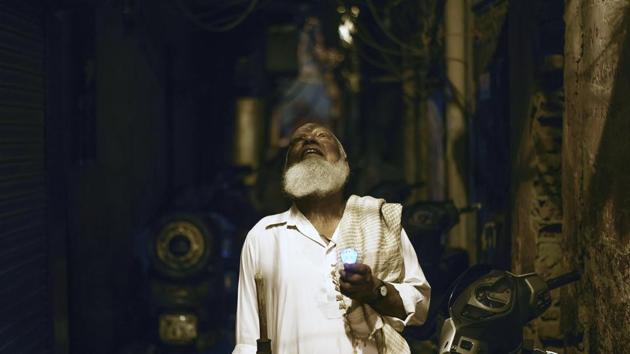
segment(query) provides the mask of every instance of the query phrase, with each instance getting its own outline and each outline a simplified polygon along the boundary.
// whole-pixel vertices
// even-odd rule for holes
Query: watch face
[[[382,285],[379,289],[380,295],[384,297],[387,296],[387,287],[384,285]]]

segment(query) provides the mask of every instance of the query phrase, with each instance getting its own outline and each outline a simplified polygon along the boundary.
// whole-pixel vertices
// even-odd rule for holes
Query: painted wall
[[[623,0],[567,0],[566,12],[565,81],[566,103],[563,149],[563,195],[565,235],[569,249],[565,252],[567,265],[583,271],[583,280],[566,295],[576,303],[567,305],[572,311],[567,311],[566,326],[575,326],[584,333],[584,342],[580,347],[587,353],[620,353],[628,351],[625,345],[630,339],[630,141],[630,34],[630,2]]]

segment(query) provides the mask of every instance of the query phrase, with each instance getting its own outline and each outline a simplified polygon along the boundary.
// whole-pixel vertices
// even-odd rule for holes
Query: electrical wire
[[[404,42],[398,38],[387,29],[382,20],[378,14],[371,0],[366,0],[369,9],[377,25],[390,40],[398,45],[402,48],[409,50],[411,53],[418,52],[423,56],[423,52],[417,47],[411,46]]]
[[[393,55],[399,56],[403,55],[401,50],[397,50],[385,47],[379,44],[373,38],[369,37],[368,31],[359,29],[355,32],[358,38],[365,44],[381,52]]]
[[[363,52],[359,50],[357,50],[357,54],[368,63],[372,65],[373,66],[386,71],[397,77],[402,77],[402,74],[391,66],[378,61],[378,60],[370,57],[370,56]]]
[[[217,26],[216,23],[212,24],[206,23],[202,21],[196,16],[190,10],[184,3],[184,0],[177,0],[176,2],[179,8],[186,17],[194,24],[200,28],[212,32],[225,32],[231,30],[235,28],[239,25],[252,13],[256,6],[259,0],[251,0],[249,4],[245,10],[240,14],[236,16],[232,19],[227,20],[223,20],[217,21],[221,23],[228,22],[227,24]]]

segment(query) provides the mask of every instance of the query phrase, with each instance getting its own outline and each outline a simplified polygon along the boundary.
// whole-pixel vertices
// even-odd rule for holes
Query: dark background
[[[443,163],[446,146],[445,105],[454,99],[444,59],[444,1],[374,1],[394,35],[412,44],[423,28],[431,40],[422,47],[426,57],[409,56],[387,38],[365,2],[324,0],[203,1],[199,0],[0,0],[0,339],[0,353],[159,353],[157,314],[164,310],[151,287],[156,283],[172,284],[155,270],[150,246],[164,219],[175,214],[203,216],[213,243],[210,264],[201,274],[173,282],[182,286],[196,284],[207,290],[199,306],[205,333],[199,352],[229,353],[233,347],[234,307],[240,245],[248,229],[263,215],[281,211],[289,204],[278,188],[284,150],[272,144],[271,118],[286,89],[298,74],[297,49],[299,31],[308,16],[319,17],[326,46],[342,52],[344,59],[332,72],[342,95],[343,113],[337,132],[349,155],[352,174],[348,192],[366,194],[383,181],[401,184],[425,183],[407,201],[449,199]],[[561,1],[482,1],[469,1],[469,78],[471,89],[464,105],[467,128],[457,161],[464,171],[468,202],[484,205],[474,218],[472,249],[467,249],[471,263],[483,262],[519,273],[535,271],[549,277],[568,268],[588,269],[602,247],[592,230],[600,224],[583,201],[571,199],[576,189],[601,206],[614,199],[615,245],[606,243],[615,261],[606,269],[612,281],[599,283],[592,272],[584,288],[571,289],[570,302],[560,304],[560,292],[554,293],[553,315],[531,328],[529,336],[548,347],[606,352],[610,330],[606,325],[590,326],[584,314],[601,305],[587,294],[594,288],[601,294],[622,294],[618,309],[629,303],[622,286],[628,275],[627,202],[620,187],[628,176],[625,148],[628,124],[623,119],[624,70],[604,82],[618,82],[612,102],[594,100],[613,120],[615,131],[607,128],[602,160],[590,170],[589,159],[599,144],[586,145],[599,130],[576,130],[573,120],[590,127],[588,109],[572,97],[589,97],[591,78],[602,86],[601,74],[577,74],[562,67],[563,56],[582,35],[598,37],[598,32],[565,27],[565,14],[572,8]],[[236,104],[243,97],[256,97],[264,106],[256,130],[260,143],[253,172],[235,164]],[[340,7],[361,9],[356,23],[364,37],[356,36],[354,50],[344,46],[338,37]],[[618,33],[612,42],[626,44],[627,10],[616,23],[601,22]],[[218,29],[218,20],[243,15],[251,3],[257,5],[233,28]],[[416,85],[410,110],[403,72],[410,72]],[[613,48],[601,57],[627,64],[627,56]],[[597,190],[588,190],[585,171],[595,171]],[[623,316],[612,328],[621,334],[628,317]],[[352,87],[347,73],[360,76],[358,89]],[[495,232],[493,247],[483,246],[489,231]],[[411,179],[408,174],[410,153],[417,167]],[[574,91],[564,93],[566,81],[576,78]],[[561,233],[567,227],[591,236]],[[405,119],[409,113],[418,119],[417,127]],[[607,170],[616,190],[607,190]],[[574,150],[586,156],[576,164]],[[410,128],[416,129],[412,140],[405,139]],[[429,118],[428,101],[437,112]],[[428,14],[421,4],[433,4]]]

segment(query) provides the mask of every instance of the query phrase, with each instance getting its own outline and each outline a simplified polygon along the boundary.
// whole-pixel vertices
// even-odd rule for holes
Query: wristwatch
[[[376,296],[375,302],[379,301],[386,297],[388,293],[388,289],[386,285],[383,281],[380,281],[380,285],[375,288],[375,292]]]

